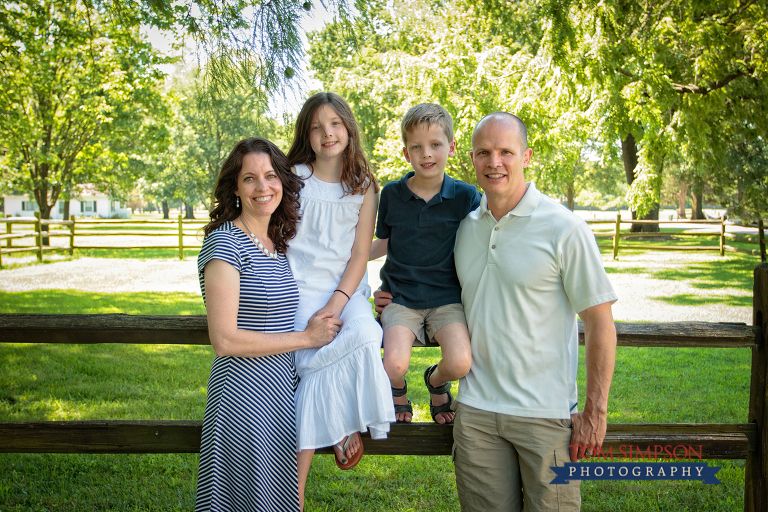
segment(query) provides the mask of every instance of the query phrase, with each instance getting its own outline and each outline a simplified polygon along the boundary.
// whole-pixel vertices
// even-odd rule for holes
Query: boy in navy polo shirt
[[[386,254],[387,258],[381,270],[382,290],[392,295],[392,301],[380,315],[383,328],[384,366],[391,382],[397,422],[410,422],[413,414],[411,402],[406,398],[407,384],[404,378],[410,363],[411,349],[415,339],[424,344],[431,338],[441,346],[442,360],[425,370],[424,381],[431,395],[430,412],[434,421],[441,424],[453,423],[454,414],[450,409],[453,398],[450,392],[451,381],[464,377],[472,365],[470,342],[453,255],[456,233],[463,218],[480,205],[480,195],[475,187],[451,178],[444,172],[448,157],[454,156],[456,144],[453,137],[453,123],[450,115],[442,106],[424,103],[411,108],[401,122],[404,156],[414,169],[400,180],[386,185],[381,192],[376,233],[370,256],[374,259]]]

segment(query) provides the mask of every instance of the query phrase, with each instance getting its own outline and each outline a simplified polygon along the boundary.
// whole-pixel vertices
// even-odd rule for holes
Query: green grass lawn
[[[0,421],[107,419],[202,419],[206,384],[213,353],[210,347],[142,345],[0,345]],[[190,454],[122,455],[0,454],[0,511],[77,510],[193,510],[198,457]],[[745,349],[619,348],[609,407],[609,423],[688,422],[746,422],[751,354]],[[308,483],[307,511],[382,511],[459,510],[450,457],[366,456],[355,471],[339,472],[329,454],[315,457]],[[583,511],[730,511],[743,509],[744,461],[708,461],[722,468],[717,475],[724,485],[705,485],[700,482],[584,482],[582,489]],[[57,313],[204,314],[201,298],[197,294],[172,293],[95,294],[64,289],[17,293],[0,293],[0,313]],[[673,265],[663,270],[631,268],[661,279],[695,279],[695,285],[707,290],[728,289],[751,290],[751,271],[757,263],[754,257],[732,257],[727,265],[701,263]],[[428,394],[422,383],[422,370],[440,357],[438,349],[415,349],[408,379],[418,421],[428,421]],[[583,350],[578,385],[584,396]],[[696,296],[688,299],[669,299],[697,305]],[[724,304],[732,296],[723,291]]]

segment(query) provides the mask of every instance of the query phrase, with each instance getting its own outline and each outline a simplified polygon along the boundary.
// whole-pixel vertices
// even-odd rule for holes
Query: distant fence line
[[[192,231],[183,229],[191,224],[198,224],[202,228],[209,220],[184,220],[180,213],[177,220],[135,220],[127,219],[105,220],[78,219],[73,216],[70,220],[48,219],[40,219],[40,213],[35,211],[35,218],[0,218],[0,224],[5,224],[5,234],[0,233],[0,244],[5,240],[5,246],[0,245],[0,269],[2,265],[2,255],[7,254],[25,252],[35,252],[38,260],[42,262],[44,252],[63,251],[73,255],[75,249],[177,249],[180,260],[184,258],[184,250],[201,249],[201,244],[184,244],[183,236],[195,236],[201,233],[201,229]],[[75,244],[75,235],[85,236],[178,236],[178,242],[173,245],[143,245],[139,246],[111,245],[92,246]],[[128,225],[125,231],[97,231],[77,232],[75,227],[86,226],[98,226],[102,227]],[[69,238],[69,246],[54,246],[49,243],[45,244],[46,239],[57,236]],[[161,225],[167,230],[153,231],[131,230],[130,225]],[[13,224],[33,225],[33,232],[13,233]],[[34,239],[34,245],[13,246],[13,240]],[[52,230],[50,226],[61,226],[62,230]]]
[[[727,252],[735,252],[759,256],[762,262],[766,262],[765,234],[763,219],[758,220],[758,236],[756,237],[726,233],[725,215],[717,220],[684,220],[672,221],[650,220],[622,220],[620,212],[614,220],[586,220],[587,224],[615,224],[613,233],[594,233],[596,238],[612,238],[612,244],[613,260],[618,257],[621,239],[660,237],[668,236],[681,237],[700,237],[717,235],[719,239],[719,246],[690,246],[656,245],[644,244],[640,247],[636,246],[624,246],[628,249],[686,251],[719,251],[721,257]],[[653,232],[621,233],[621,224],[673,224],[699,224],[720,225],[719,233],[703,231],[698,233],[670,232]],[[739,242],[758,245],[759,249],[754,250],[744,249],[726,244],[726,239]],[[602,247],[610,247],[606,244],[598,244]]]
[[[185,250],[201,249],[201,244],[184,244],[183,236],[195,236],[201,233],[200,229],[192,231],[183,229],[195,223],[201,227],[209,221],[184,219],[180,213],[177,220],[133,220],[127,219],[105,220],[77,219],[73,216],[71,220],[41,219],[39,212],[35,212],[35,218],[0,218],[0,224],[5,224],[5,233],[0,233],[0,269],[3,255],[24,252],[35,252],[39,261],[43,261],[43,253],[54,251],[65,251],[72,255],[75,249],[169,249],[178,250],[179,259],[183,259]],[[624,249],[696,251],[719,251],[722,257],[727,252],[736,252],[759,256],[762,262],[766,262],[765,231],[763,220],[758,221],[758,237],[739,235],[726,232],[725,216],[718,220],[685,220],[679,221],[641,220],[623,220],[619,213],[615,220],[587,220],[588,225],[611,224],[615,226],[613,232],[595,232],[595,238],[612,238],[612,245],[600,244],[601,247],[612,247],[613,259],[618,257],[622,239],[643,238],[665,236],[684,237],[719,236],[719,246],[685,246],[644,244],[640,247],[624,245]],[[177,236],[177,243],[173,245],[144,245],[140,246],[112,245],[88,246],[75,244],[75,236]],[[684,224],[707,224],[720,226],[719,233],[703,231],[699,233],[671,232],[660,232],[621,233],[622,224],[663,224],[667,225]],[[76,226],[105,226],[129,226],[123,231],[76,231]],[[744,249],[726,244],[726,240],[759,245],[759,250]],[[54,246],[45,242],[56,236],[69,238],[69,246]],[[167,228],[149,232],[130,228],[131,225],[155,225]],[[33,232],[13,233],[13,224],[33,225]],[[13,246],[13,240],[34,239],[34,245]],[[50,226],[61,226],[61,230],[52,230]]]

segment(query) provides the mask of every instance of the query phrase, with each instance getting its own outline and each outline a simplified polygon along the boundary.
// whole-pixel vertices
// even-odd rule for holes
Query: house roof
[[[108,193],[98,190],[95,185],[88,183],[80,184],[75,185],[73,190],[72,199],[77,200],[88,197],[104,196],[109,197]],[[10,194],[4,194],[2,198],[19,197],[26,197],[30,199],[34,196],[30,194],[18,191],[14,191]]]

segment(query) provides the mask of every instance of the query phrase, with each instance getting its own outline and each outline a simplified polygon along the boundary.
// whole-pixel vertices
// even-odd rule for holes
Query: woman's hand
[[[308,348],[319,348],[328,344],[334,339],[340,330],[342,325],[342,321],[333,317],[332,313],[328,312],[320,314],[319,312],[313,315],[309,320],[307,327],[304,332],[308,340]]]

